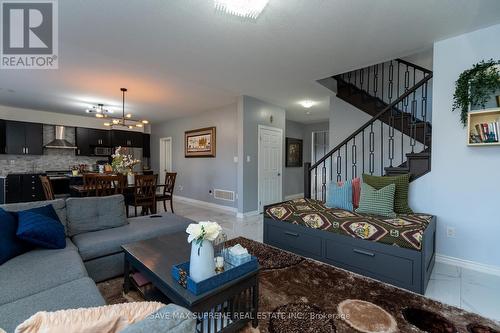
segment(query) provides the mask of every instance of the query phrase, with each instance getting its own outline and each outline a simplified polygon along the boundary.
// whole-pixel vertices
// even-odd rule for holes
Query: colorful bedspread
[[[297,199],[269,207],[265,212],[265,216],[276,220],[323,230],[366,240],[368,240],[415,250],[421,250],[422,238],[424,232],[432,219],[432,215],[421,214],[399,215],[395,218],[387,218],[357,213],[339,209],[332,209],[328,208],[320,201],[309,199]]]

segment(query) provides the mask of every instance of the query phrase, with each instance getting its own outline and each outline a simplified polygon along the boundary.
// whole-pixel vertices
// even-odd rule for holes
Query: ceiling
[[[213,11],[213,0],[150,0],[146,1],[100,0],[59,0],[59,70],[4,70],[0,72],[0,104],[49,111],[80,114],[90,106],[101,102],[111,109],[121,109],[120,87],[128,87],[126,110],[139,117],[158,122],[201,112],[234,103],[241,94],[250,95],[286,108],[288,119],[310,123],[328,118],[329,91],[315,81],[351,69],[412,53],[430,47],[435,41],[500,22],[500,1],[492,0],[272,0],[255,23]],[[309,116],[297,101],[311,99],[318,102]]]

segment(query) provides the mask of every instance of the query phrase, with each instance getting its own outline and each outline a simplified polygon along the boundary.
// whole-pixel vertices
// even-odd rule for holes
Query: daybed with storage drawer
[[[319,201],[308,199],[298,199],[264,207],[264,243],[364,275],[403,288],[419,293],[424,294],[435,260],[435,244],[436,220],[434,216],[423,214],[399,215],[395,218],[385,218],[357,213],[344,210],[327,208]]]

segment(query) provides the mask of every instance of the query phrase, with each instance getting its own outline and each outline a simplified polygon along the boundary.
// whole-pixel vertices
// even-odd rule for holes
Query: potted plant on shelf
[[[215,268],[213,243],[222,231],[221,226],[215,222],[210,222],[206,222],[192,223],[187,227],[186,232],[189,234],[188,239],[188,243],[191,243],[191,250],[189,274],[193,281],[198,282],[206,279],[216,274]]]
[[[490,96],[500,88],[500,71],[498,67],[500,64],[499,60],[491,59],[487,61],[482,61],[476,64],[471,68],[461,73],[455,85],[454,101],[453,106],[453,111],[457,109],[461,111],[461,121],[464,126],[466,126],[470,106],[480,106],[484,108]]]
[[[140,163],[140,160],[136,159],[133,159],[132,155],[123,154],[122,147],[117,147],[115,152],[112,156],[112,167],[115,173],[120,174],[127,175],[127,182],[130,184],[134,184],[135,179],[133,171],[134,166]]]

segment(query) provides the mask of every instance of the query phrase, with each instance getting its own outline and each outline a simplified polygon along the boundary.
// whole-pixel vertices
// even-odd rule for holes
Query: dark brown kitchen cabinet
[[[116,130],[111,130],[111,142],[113,147],[119,147],[117,146],[128,147],[136,147],[140,148],[143,147],[143,133],[139,132],[128,131]]]
[[[150,134],[143,133],[143,138],[142,136],[143,142],[143,157],[150,158]]]
[[[43,155],[43,124],[33,123],[25,123],[26,142],[27,154],[36,155]]]
[[[5,129],[6,131],[5,124],[6,124],[5,120],[0,120],[0,154],[5,154],[6,146],[6,134]]]
[[[88,138],[90,146],[98,147],[109,147],[111,146],[110,137],[110,132],[109,130],[89,129]]]
[[[83,156],[90,156],[94,153],[93,152],[90,146],[89,139],[89,130],[90,129],[86,128],[77,127],[75,131],[75,143],[77,147],[76,154],[76,155]]]
[[[105,130],[85,128],[77,127],[76,129],[75,136],[77,149],[75,154],[82,156],[92,156],[95,154],[94,149],[96,147],[111,147],[111,138],[109,130]]]
[[[28,202],[35,201],[40,201],[45,199],[43,190],[39,176],[42,174],[9,174],[6,179],[5,191],[6,199],[6,203]]]
[[[23,122],[13,121],[6,121],[5,126],[6,153],[9,154],[24,155],[28,154],[33,155],[43,155],[43,124]]]

